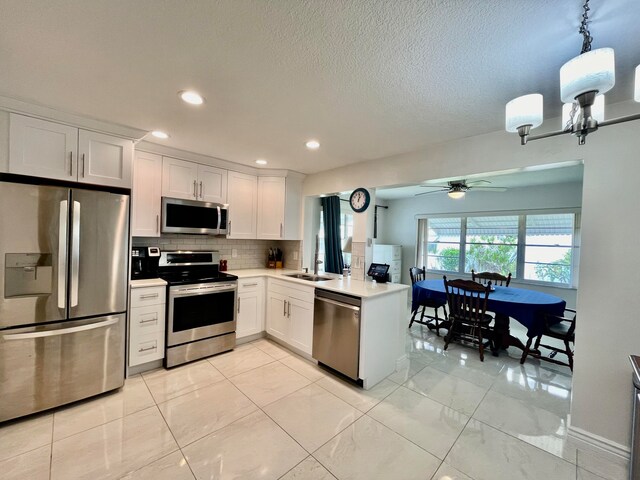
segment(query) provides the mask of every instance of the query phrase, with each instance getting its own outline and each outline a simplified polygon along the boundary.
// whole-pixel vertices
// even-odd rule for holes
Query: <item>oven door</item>
[[[206,283],[202,284],[174,286],[169,288],[169,300],[167,346],[174,346],[235,331],[236,325],[236,301],[237,283],[226,282],[228,283]]]

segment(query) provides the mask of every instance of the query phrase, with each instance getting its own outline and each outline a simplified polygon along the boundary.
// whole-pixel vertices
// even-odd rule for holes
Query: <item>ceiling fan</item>
[[[460,180],[456,181],[449,181],[447,185],[421,185],[421,187],[428,188],[437,188],[437,190],[430,191],[416,194],[415,196],[446,192],[450,198],[457,199],[463,198],[466,192],[470,190],[502,192],[506,191],[508,189],[502,187],[481,186],[477,184],[489,184],[492,182],[485,180],[479,180],[471,182],[466,182],[466,180]]]

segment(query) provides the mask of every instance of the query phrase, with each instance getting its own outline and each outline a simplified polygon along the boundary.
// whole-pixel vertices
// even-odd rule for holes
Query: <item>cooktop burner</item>
[[[192,284],[203,283],[209,283],[231,281],[237,280],[237,276],[216,271],[203,272],[183,271],[178,272],[160,272],[159,276],[170,285]]]
[[[170,285],[175,285],[207,283],[235,281],[239,277],[219,271],[219,252],[213,251],[162,251],[159,263],[158,276],[164,280]]]

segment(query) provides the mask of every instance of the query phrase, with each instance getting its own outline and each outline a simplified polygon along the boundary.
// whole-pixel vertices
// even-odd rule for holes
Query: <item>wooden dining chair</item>
[[[560,365],[568,366],[573,372],[573,351],[570,344],[574,344],[575,340],[575,330],[577,314],[575,310],[566,307],[564,316],[549,315],[545,315],[544,331],[536,338],[533,350],[530,345],[533,341],[533,337],[529,338],[525,347],[520,363],[523,364],[528,356]],[[564,342],[564,349],[554,346],[541,343],[543,335]],[[552,351],[548,357],[542,355],[539,349],[540,345]],[[567,362],[563,362],[554,358],[559,352],[567,356]],[[565,313],[569,312],[569,315]]]
[[[424,299],[413,313],[410,321],[409,328],[411,328],[412,324],[415,322],[435,329],[437,336],[439,336],[439,330],[441,323],[438,311],[441,307],[443,311],[444,321],[448,318],[446,307],[446,301],[434,299]],[[412,286],[417,282],[425,280],[426,276],[426,271],[425,267],[421,268],[417,267],[411,267],[409,270]],[[430,308],[434,309],[434,315],[426,314],[426,308]],[[421,310],[420,319],[415,319],[420,309]]]
[[[494,285],[508,287],[510,283],[512,275],[513,274],[509,273],[505,276],[497,272],[476,272],[472,269],[471,271],[472,275],[472,281],[480,283],[486,285],[489,281]]]
[[[486,314],[487,301],[491,288],[491,281],[486,285],[467,280],[459,279],[448,281],[446,276],[443,276],[449,311],[450,328],[445,338],[445,351],[454,338],[477,345],[479,350],[480,360],[484,360],[485,338],[490,346],[492,334],[490,324],[493,318]]]

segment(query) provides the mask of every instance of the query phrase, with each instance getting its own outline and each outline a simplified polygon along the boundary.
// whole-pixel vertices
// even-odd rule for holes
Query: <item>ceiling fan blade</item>
[[[484,183],[489,184],[492,182],[485,180],[474,180],[476,181],[467,182],[465,183],[469,186],[474,185],[481,183]]]
[[[420,193],[415,194],[414,196],[419,196],[437,193],[448,192],[449,190],[449,188],[443,188],[443,189],[426,192]]]
[[[487,191],[500,192],[504,192],[508,190],[507,188],[501,187],[469,187],[474,191]]]
[[[444,189],[448,189],[451,188],[447,185],[419,185],[420,187],[427,188],[435,188]]]

